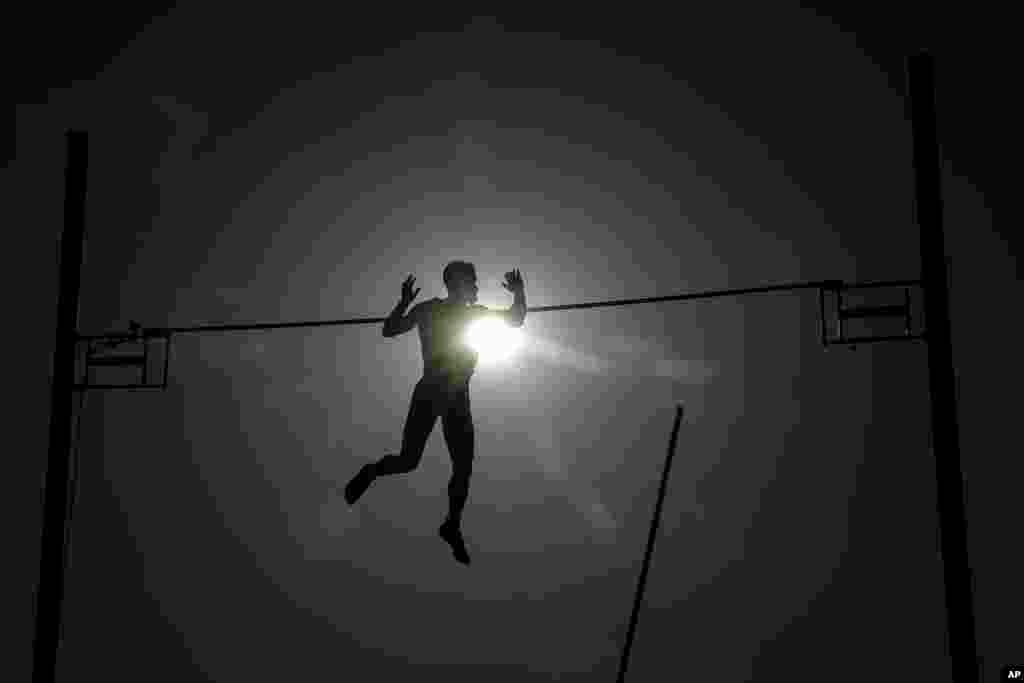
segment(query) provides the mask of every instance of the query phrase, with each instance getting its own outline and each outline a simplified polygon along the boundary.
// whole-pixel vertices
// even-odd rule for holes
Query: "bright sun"
[[[510,358],[522,344],[522,335],[518,329],[510,327],[497,317],[490,316],[477,320],[471,324],[466,333],[466,341],[479,355],[479,362],[484,363],[496,363]]]

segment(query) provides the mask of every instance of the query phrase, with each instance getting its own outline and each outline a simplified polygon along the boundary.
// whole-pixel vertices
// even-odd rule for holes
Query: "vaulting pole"
[[[51,683],[55,682],[57,654],[61,637],[61,620],[67,547],[65,543],[69,501],[69,466],[71,443],[76,336],[84,237],[86,186],[88,158],[87,133],[83,131],[66,131],[67,155],[65,174],[64,223],[61,237],[56,335],[52,368],[49,450],[45,478],[43,522],[41,538],[39,579],[36,592],[33,656],[33,683]]]
[[[937,498],[948,627],[948,648],[952,661],[954,683],[977,683],[979,679],[979,661],[976,648],[973,602],[973,582],[968,555],[966,518],[960,457],[959,436],[943,226],[939,151],[937,133],[933,57],[925,50],[906,59],[913,142],[917,219],[919,224],[922,279],[927,327],[926,334],[931,407],[932,447],[936,465]]]
[[[624,648],[621,656],[617,682],[624,683],[630,653],[637,623],[639,608],[642,600],[654,544],[656,538],[672,460],[676,447],[677,437],[683,413],[683,404],[677,404],[677,410],[661,480],[653,519],[648,538],[647,545],[632,611]]]

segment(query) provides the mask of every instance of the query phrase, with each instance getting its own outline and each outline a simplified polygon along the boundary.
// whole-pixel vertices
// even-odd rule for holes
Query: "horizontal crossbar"
[[[826,280],[790,283],[749,288],[717,290],[646,298],[617,300],[526,308],[529,313],[604,307],[610,307],[650,303],[707,299],[759,293],[782,292],[809,289],[828,290],[832,291],[846,287],[885,287],[908,286],[919,284],[920,280],[899,280],[874,282],[846,285],[840,280]],[[301,328],[369,324],[383,324],[385,317],[261,324],[235,324],[203,325],[188,327],[158,328],[145,329],[142,336],[152,336],[189,333],[235,331],[251,331],[290,328]],[[77,335],[78,340],[122,338],[126,335],[122,332],[110,334]]]

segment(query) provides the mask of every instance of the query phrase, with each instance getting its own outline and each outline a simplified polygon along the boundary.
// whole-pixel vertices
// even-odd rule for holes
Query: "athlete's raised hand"
[[[518,269],[515,269],[505,274],[505,281],[502,286],[510,292],[515,293],[523,291],[525,286],[521,275]]]
[[[402,301],[408,304],[417,296],[420,291],[420,288],[413,290],[413,284],[415,279],[411,274],[402,284],[402,293],[401,297]]]

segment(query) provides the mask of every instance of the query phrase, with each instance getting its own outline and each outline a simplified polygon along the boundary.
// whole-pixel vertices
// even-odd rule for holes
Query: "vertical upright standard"
[[[926,50],[907,58],[906,68],[913,139],[916,205],[920,236],[920,249],[927,334],[928,367],[931,401],[932,447],[936,465],[937,499],[948,625],[948,643],[955,683],[977,683],[979,679],[979,662],[976,649],[972,574],[968,559],[966,519],[960,456],[958,425],[943,225],[939,154],[935,104],[934,59]]]
[[[84,239],[86,184],[88,160],[87,132],[70,130],[66,134],[67,155],[65,175],[64,224],[61,237],[60,254],[58,304],[55,345],[53,354],[49,445],[45,479],[43,521],[41,539],[39,575],[35,599],[35,631],[33,647],[33,683],[51,683],[55,682],[57,654],[60,640],[66,554],[65,535],[68,522],[69,488],[69,470],[75,365],[81,269]]]

